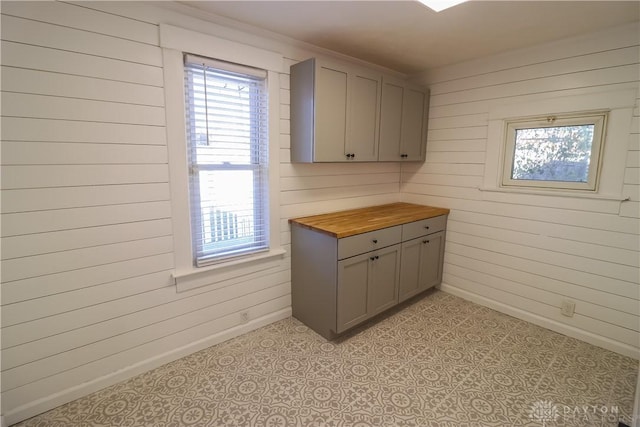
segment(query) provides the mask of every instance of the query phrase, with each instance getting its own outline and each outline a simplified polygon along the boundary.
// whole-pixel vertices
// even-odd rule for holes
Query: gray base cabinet
[[[436,217],[403,225],[402,234],[402,250],[401,271],[399,291],[399,303],[415,295],[440,283],[442,279],[442,270],[444,255],[446,216]]]
[[[336,333],[340,333],[397,304],[397,295],[400,265],[400,245],[396,244],[378,251],[364,254],[343,260],[338,262],[337,325]]]
[[[430,235],[418,238],[402,243],[401,274],[399,292],[399,302],[405,301],[421,292],[437,285],[442,281],[442,269],[444,250],[444,239],[445,233],[442,231]]]
[[[295,317],[327,339],[331,339],[357,325],[411,297],[440,283],[442,275],[446,222],[445,215],[342,238],[337,238],[322,232],[292,224],[292,310]]]

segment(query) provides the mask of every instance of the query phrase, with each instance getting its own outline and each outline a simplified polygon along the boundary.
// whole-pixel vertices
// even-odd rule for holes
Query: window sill
[[[287,251],[281,248],[273,249],[253,255],[232,260],[200,268],[193,268],[178,270],[174,271],[173,276],[176,287],[178,293],[201,287],[206,286],[236,277],[268,269],[277,266]]]
[[[521,188],[491,187],[484,187],[477,187],[479,191],[490,193],[504,193],[521,194],[556,197],[586,199],[591,199],[621,202],[630,200],[630,197],[624,197],[620,195],[589,193],[580,190],[572,191],[568,191],[560,189],[539,189]]]

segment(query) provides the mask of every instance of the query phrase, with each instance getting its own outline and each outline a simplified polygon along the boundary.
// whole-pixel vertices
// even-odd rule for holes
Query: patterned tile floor
[[[19,424],[23,426],[152,426],[156,427],[201,426],[350,426],[617,426],[618,418],[630,425],[638,365],[637,361],[550,331],[438,291],[434,291],[367,328],[361,328],[334,342],[327,342],[295,319],[289,318],[189,356],[60,407]]]

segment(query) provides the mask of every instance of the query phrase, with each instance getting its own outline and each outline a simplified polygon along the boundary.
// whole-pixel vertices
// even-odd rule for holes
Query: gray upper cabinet
[[[378,157],[378,139],[381,81],[380,75],[364,70],[351,70],[348,96],[350,109],[348,114],[349,132],[346,144],[346,154],[350,154],[351,161],[376,161]]]
[[[292,154],[301,154],[305,157],[309,157],[319,162],[329,162],[344,161],[347,132],[347,88],[348,76],[346,72],[323,66],[318,66],[313,70],[316,74],[316,87],[308,100],[315,99],[315,110],[312,102],[309,107],[310,116],[305,118],[306,122],[300,123],[298,119],[292,121],[291,127],[292,139],[305,138],[309,143],[304,145],[308,152],[298,153],[298,146],[292,147]],[[296,106],[292,111],[298,111]],[[298,124],[303,124],[302,130]],[[300,136],[300,130],[304,132]],[[310,125],[309,121],[316,126]],[[311,63],[307,65],[315,65]]]
[[[428,92],[401,80],[385,76],[383,79],[382,90],[379,147],[379,161],[423,161],[425,157],[427,124]]]
[[[366,69],[313,58],[291,66],[291,158],[293,162],[332,162],[355,161],[376,161],[378,157],[378,137],[381,90],[381,75]]]
[[[428,93],[424,90],[390,77],[383,77],[382,73],[354,65],[312,58],[291,66],[291,162],[334,162],[419,161],[424,160]]]

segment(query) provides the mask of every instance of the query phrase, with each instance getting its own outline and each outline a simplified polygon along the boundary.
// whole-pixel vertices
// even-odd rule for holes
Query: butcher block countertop
[[[342,238],[376,230],[448,214],[450,209],[406,203],[394,203],[388,204],[305,217],[290,219],[289,223],[328,234],[337,238]]]

